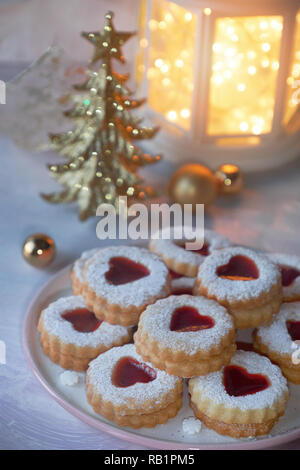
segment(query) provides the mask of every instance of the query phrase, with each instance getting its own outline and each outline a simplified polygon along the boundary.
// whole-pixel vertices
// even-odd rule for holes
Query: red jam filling
[[[178,246],[185,249],[185,250],[194,252],[195,253],[199,254],[203,256],[207,256],[210,254],[209,245],[205,240],[202,247],[202,248],[198,250],[187,250],[187,248],[185,246],[187,242],[183,241],[182,241],[178,243]]]
[[[254,352],[253,344],[248,342],[241,341],[237,341],[236,344],[238,350],[249,351]]]
[[[112,377],[111,379],[114,386],[121,388],[129,387],[139,382],[142,383],[147,383],[152,381],[156,379],[156,372],[149,366],[144,363],[141,363],[135,359],[131,357],[122,357],[116,364],[113,370]]]
[[[270,383],[267,377],[263,375],[259,374],[250,374],[245,368],[235,365],[231,365],[224,368],[223,382],[225,387],[226,392],[231,396],[244,396],[257,393],[264,390],[269,387]]]
[[[231,258],[227,265],[219,266],[217,269],[217,275],[225,279],[236,280],[242,280],[246,281],[258,279],[259,277],[259,273],[258,269],[256,265],[250,258],[240,255],[236,255]]]
[[[295,341],[300,340],[300,321],[296,321],[288,320],[286,323],[287,329],[292,341]]]
[[[173,313],[170,324],[170,330],[178,332],[186,332],[197,331],[205,329],[209,329],[213,327],[215,323],[213,319],[208,316],[204,316],[200,315],[197,309],[193,307],[189,306],[184,306],[176,309]]]
[[[282,282],[282,286],[287,287],[291,285],[294,281],[300,274],[300,272],[296,269],[291,267],[285,266],[280,265],[279,268],[281,272]]]
[[[120,285],[132,282],[140,279],[144,277],[149,276],[150,272],[143,264],[135,262],[125,257],[112,257],[109,262],[110,266],[109,271],[105,273],[106,280],[111,284],[116,285]]]
[[[172,295],[193,295],[193,289],[190,287],[181,287],[183,288],[174,289],[176,290],[172,291]]]
[[[60,316],[72,324],[75,330],[84,333],[89,333],[94,331],[101,325],[102,321],[98,320],[94,314],[94,313],[84,308],[77,308],[77,309],[66,312]]]
[[[172,278],[173,279],[177,279],[183,277],[183,275],[175,272],[173,270],[169,269],[169,273]]]

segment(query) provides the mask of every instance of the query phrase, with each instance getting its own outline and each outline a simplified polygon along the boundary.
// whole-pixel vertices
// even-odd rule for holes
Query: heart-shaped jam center
[[[131,260],[125,257],[112,257],[109,263],[110,267],[109,271],[105,275],[107,281],[111,284],[116,285],[120,285],[132,282],[140,279],[144,277],[149,276],[150,272],[144,265]]]
[[[172,295],[193,295],[193,288],[191,287],[181,287],[183,288],[174,289],[176,290],[172,291]]]
[[[296,269],[291,267],[280,265],[279,267],[281,272],[282,282],[282,286],[287,287],[291,285],[294,281],[300,274],[300,272]]]
[[[170,327],[170,331],[182,332],[186,332],[197,331],[205,329],[209,329],[213,327],[215,323],[213,319],[208,316],[204,316],[200,315],[197,309],[193,307],[189,306],[183,306],[176,309],[173,313],[171,318]]]
[[[77,309],[66,312],[60,316],[72,324],[74,329],[79,332],[85,333],[89,333],[94,331],[101,325],[102,321],[98,320],[94,314],[94,313],[84,308],[77,308]]]
[[[287,329],[292,341],[295,341],[300,340],[300,321],[296,321],[288,320],[286,323]]]
[[[119,360],[114,367],[111,379],[114,386],[121,388],[129,387],[139,382],[142,383],[147,383],[152,381],[156,379],[156,373],[151,367],[144,363],[142,363],[133,358],[128,356],[129,357],[124,357]]]
[[[241,280],[246,281],[258,279],[259,275],[258,269],[255,263],[249,258],[241,255],[237,255],[232,257],[226,265],[220,266],[217,269],[217,275],[225,279],[234,280]]]
[[[235,365],[231,365],[226,367],[225,366],[223,380],[226,392],[231,396],[244,396],[257,393],[264,390],[269,387],[270,383],[267,377],[261,374],[250,374],[245,368]]]
[[[210,253],[209,247],[209,243],[206,241],[204,241],[202,248],[201,248],[197,250],[188,250],[186,247],[186,241],[179,241],[176,245],[188,251],[191,251],[195,253],[199,254],[203,256],[208,256]]]
[[[169,273],[172,279],[177,279],[182,277],[184,276],[180,274],[173,271],[174,270],[169,269]]]

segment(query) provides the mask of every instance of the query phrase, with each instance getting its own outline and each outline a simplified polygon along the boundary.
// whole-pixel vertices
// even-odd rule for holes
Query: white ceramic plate
[[[56,273],[39,292],[30,305],[25,318],[23,333],[23,340],[26,357],[34,373],[42,385],[50,394],[55,399],[66,409],[75,416],[94,427],[121,439],[152,448],[163,449],[252,449],[272,447],[300,437],[300,386],[290,385],[291,397],[285,415],[279,421],[272,430],[271,434],[265,437],[256,439],[234,439],[218,435],[217,433],[204,427],[198,435],[193,436],[185,435],[182,431],[182,420],[186,417],[194,416],[188,405],[187,396],[184,397],[184,403],[183,407],[176,417],[164,424],[151,429],[143,428],[135,431],[129,428],[121,428],[94,413],[87,401],[85,393],[85,374],[81,373],[81,383],[72,388],[62,385],[59,376],[64,371],[61,367],[51,362],[42,352],[39,342],[37,327],[38,320],[41,310],[58,297],[71,294],[70,274],[71,265]],[[240,341],[247,338],[239,337]]]

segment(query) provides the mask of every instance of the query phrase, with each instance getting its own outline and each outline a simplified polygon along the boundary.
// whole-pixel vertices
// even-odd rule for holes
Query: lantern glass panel
[[[299,107],[300,99],[300,12],[297,13],[296,19],[296,23],[295,28],[293,49],[291,66],[287,80],[287,85],[288,89],[283,122],[289,132],[296,132],[300,127]]]
[[[197,18],[194,14],[172,2],[164,0],[153,0],[152,5],[152,17],[149,24],[151,35],[149,55],[148,81],[149,85],[148,94],[148,104],[156,111],[161,114],[169,121],[175,123],[184,129],[189,130],[191,123],[191,112],[194,83],[194,54]]]
[[[250,17],[216,18],[214,40],[212,47],[212,66],[210,78],[207,131],[208,135],[258,135],[270,132],[272,127],[276,90],[276,84],[279,66],[280,49],[283,24],[283,18],[279,16],[254,16]]]

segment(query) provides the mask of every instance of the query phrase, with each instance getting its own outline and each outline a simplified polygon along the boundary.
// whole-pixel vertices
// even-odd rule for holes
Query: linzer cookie
[[[202,297],[195,297],[188,295],[172,296],[165,299],[159,300],[155,304],[148,306],[141,316],[138,329],[134,336],[134,341],[138,352],[145,360],[150,362],[156,367],[169,373],[183,377],[191,377],[197,375],[203,375],[219,369],[229,362],[236,349],[235,342],[235,333],[233,320],[226,310],[216,302]]]
[[[85,267],[87,260],[88,260],[100,250],[98,249],[90,249],[92,250],[84,251],[82,254],[80,258],[75,261],[72,271],[71,276],[73,294],[76,295],[80,295],[81,293],[83,281],[83,271]]]
[[[93,312],[88,310],[81,296],[71,296],[62,298],[50,304],[41,314],[38,325],[38,329],[41,334],[40,341],[43,351],[53,362],[58,363],[62,368],[78,371],[83,371],[87,369],[89,362],[100,354],[115,346],[119,346],[131,341],[132,335],[131,329],[120,326],[111,325],[96,318]]]
[[[270,260],[277,264],[280,270],[281,274],[283,293],[283,302],[291,302],[300,300],[300,257],[293,255],[275,253],[266,254]]]
[[[202,248],[198,250],[193,250],[189,251],[184,248],[188,240],[174,240],[152,239],[150,242],[150,250],[160,256],[164,261],[170,270],[181,275],[191,277],[196,277],[199,265],[204,261],[206,257],[215,251],[231,245],[231,242],[225,237],[211,230],[206,230],[205,233],[204,243]]]
[[[289,394],[286,380],[277,366],[272,364],[269,359],[253,352],[237,351],[229,364],[220,370],[202,377],[192,378],[189,382],[189,389],[191,406],[196,416],[208,427],[223,435],[227,435],[237,438],[253,437],[269,433],[276,422],[284,413]]]
[[[300,359],[297,351],[300,347],[300,302],[283,303],[279,312],[270,324],[259,327],[254,333],[254,348],[259,352],[268,356],[274,362],[279,365],[283,373],[288,380],[295,384],[300,384]]]
[[[171,292],[171,279],[167,268],[160,258],[146,249],[126,246],[105,248],[92,257],[86,264],[83,274],[84,282],[82,294],[88,307],[95,313],[96,317],[112,324],[131,325],[137,325],[141,313],[147,306],[160,298],[166,297]]]
[[[265,256],[257,253],[253,250],[241,247],[230,247],[212,253],[202,264],[199,269],[198,275],[195,283],[194,294],[204,296],[215,300],[225,307],[234,318],[235,322],[237,328],[243,329],[251,327],[256,327],[270,320],[278,311],[282,301],[282,294],[281,277],[280,272],[276,265]]]
[[[182,379],[168,374],[155,368],[152,364],[146,363],[136,351],[134,345],[132,344],[112,349],[101,355],[90,363],[87,373],[86,385],[88,401],[93,408],[95,412],[114,422],[120,426],[129,426],[134,428],[147,427],[152,427],[166,422],[177,414],[182,405]]]

